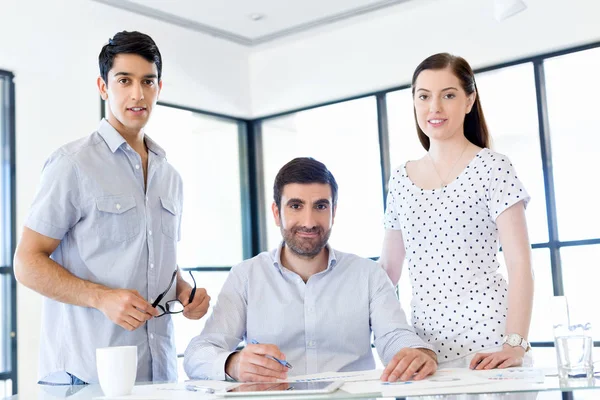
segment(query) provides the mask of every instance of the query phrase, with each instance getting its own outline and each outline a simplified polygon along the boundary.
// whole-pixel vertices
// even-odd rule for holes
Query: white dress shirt
[[[214,309],[201,334],[193,339],[185,351],[184,368],[190,378],[225,380],[224,363],[241,342],[255,340],[263,344],[276,344],[294,368],[288,371],[289,376],[332,371],[350,371],[374,369],[375,365],[371,349],[371,333],[374,333],[374,343],[384,363],[388,363],[397,352],[406,347],[433,349],[419,338],[408,323],[397,298],[392,284],[383,269],[371,260],[333,250],[328,246],[329,256],[327,269],[308,278],[306,284],[299,275],[285,268],[280,261],[281,246],[272,252],[265,252],[232,268],[220,294]]]

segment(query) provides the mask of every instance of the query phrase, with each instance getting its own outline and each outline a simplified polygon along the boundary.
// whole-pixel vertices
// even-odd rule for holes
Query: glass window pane
[[[379,256],[383,235],[383,202],[376,105],[374,96],[313,109],[263,121],[262,126],[264,162],[264,173],[268,243],[269,249],[275,248],[281,241],[281,235],[273,220],[271,209],[273,195],[272,188],[275,177],[280,168],[295,157],[310,156],[326,164],[333,174],[339,186],[337,211],[330,241],[334,248],[366,257]]]
[[[14,194],[11,191],[11,162],[10,158],[11,152],[8,128],[8,106],[12,100],[9,96],[9,78],[4,75],[0,74],[0,267],[8,267],[12,266],[11,253],[12,234],[11,229],[11,199]],[[11,275],[2,273],[0,277],[0,319],[3,323],[0,328],[0,372],[11,372],[11,343],[10,332],[12,328],[11,323],[12,310],[11,303]],[[8,394],[10,394],[10,381],[5,381],[9,384]]]
[[[420,142],[417,135],[416,124],[414,118],[414,109],[411,88],[388,93],[386,97],[388,116],[388,123],[390,150],[390,160],[391,168],[395,169],[409,160],[414,160],[418,159],[424,155],[425,151]]]
[[[183,354],[187,346],[194,337],[200,334],[208,318],[212,313],[213,308],[216,302],[221,289],[227,277],[228,272],[211,272],[205,271],[201,272],[195,271],[193,273],[198,287],[202,287],[206,289],[211,299],[209,310],[206,315],[199,320],[191,320],[186,318],[181,314],[173,315],[176,349],[178,354]],[[188,272],[184,272],[183,277],[191,283],[191,280]]]
[[[8,334],[11,328],[10,325],[10,301],[9,297],[10,289],[10,276],[4,274],[0,274],[0,316],[2,321],[5,321],[0,328],[0,372],[10,372],[10,342]]]
[[[527,208],[527,218],[530,241],[534,243],[548,242],[548,230],[544,184],[539,135],[539,130],[533,64],[528,63],[476,75],[477,86],[481,94],[481,101],[489,131],[492,137],[492,149],[509,157],[516,169],[520,179],[531,196],[531,200]]]
[[[9,160],[4,156],[8,154],[8,149],[5,149],[7,132],[4,131],[6,122],[5,118],[3,105],[7,103],[4,98],[5,88],[4,78],[0,75],[0,266],[4,266],[8,264],[6,249],[8,245],[7,240],[10,238],[6,238],[4,233],[10,225],[8,218],[10,211],[7,207],[9,207],[10,201],[8,201],[9,191],[10,167]]]
[[[561,258],[564,292],[567,297],[569,308],[569,313],[573,322],[585,320],[591,322],[595,333],[600,332],[600,314],[595,303],[595,294],[598,290],[598,283],[600,276],[597,266],[600,255],[600,245],[588,245],[582,246],[565,247],[561,248]],[[596,334],[595,340],[600,340]]]
[[[548,109],[550,127],[557,210],[557,216],[560,240],[565,241],[600,237],[600,213],[594,211],[597,205],[597,198],[600,191],[594,183],[598,181],[596,172],[600,170],[600,130],[597,123],[598,102],[597,94],[600,90],[600,81],[597,77],[600,66],[600,47],[551,59],[544,62]],[[579,177],[591,176],[590,185],[584,185]]]
[[[165,149],[169,161],[182,176],[184,191],[184,200],[181,239],[178,249],[178,261],[180,266],[186,268],[202,266],[228,266],[236,264],[243,260],[242,229],[238,135],[238,126],[236,122],[226,120],[165,106],[157,106],[146,129],[149,136]]]
[[[550,255],[549,250],[545,248],[532,250],[532,263],[534,274],[534,301],[528,341],[535,342],[553,342],[552,322],[553,324],[552,313],[548,306],[550,299],[553,295],[553,286]],[[500,271],[508,280],[508,275],[503,253],[499,252],[498,259],[501,265]]]
[[[12,396],[12,380],[8,380],[0,381],[0,395],[2,398]]]

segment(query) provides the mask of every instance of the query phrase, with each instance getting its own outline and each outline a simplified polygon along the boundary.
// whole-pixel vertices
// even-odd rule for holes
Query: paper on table
[[[411,393],[413,392],[432,389],[439,389],[452,387],[485,384],[490,382],[486,379],[467,373],[463,376],[463,369],[440,369],[432,376],[420,381],[394,382],[382,382],[378,381],[364,382],[353,382],[345,383],[341,389],[349,393],[358,394],[393,392]],[[466,368],[465,371],[470,371]]]
[[[499,370],[473,371],[467,368],[457,368],[455,369],[439,369],[434,376],[422,381],[411,382],[410,384],[382,385],[381,393],[383,397],[394,396],[447,394],[456,393],[483,393],[493,391],[535,390],[542,386],[543,380],[543,370],[528,368],[522,368]],[[346,385],[341,389],[346,390]]]
[[[525,381],[533,383],[544,383],[545,377],[544,369],[537,368],[517,367],[516,368],[485,370],[476,370],[472,372],[483,378],[498,381],[504,381],[508,380],[513,381]]]
[[[379,380],[383,371],[382,369],[378,370],[372,370],[348,372],[328,372],[291,377],[283,382],[304,382],[327,381],[341,381],[345,382],[366,381]]]

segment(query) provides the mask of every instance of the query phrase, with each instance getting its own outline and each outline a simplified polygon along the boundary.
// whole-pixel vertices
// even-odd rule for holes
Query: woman
[[[441,53],[426,58],[415,70],[412,81],[414,108],[418,136],[427,153],[421,159],[408,162],[393,172],[390,181],[385,221],[386,230],[380,262],[395,285],[399,280],[403,263],[407,258],[413,295],[412,306],[412,323],[420,337],[435,346],[441,366],[469,367],[479,369],[503,368],[531,363],[527,339],[533,300],[533,280],[529,242],[524,211],[529,197],[508,158],[489,149],[490,140],[471,68],[463,58]],[[508,270],[509,285],[498,271],[498,238],[501,243]]]

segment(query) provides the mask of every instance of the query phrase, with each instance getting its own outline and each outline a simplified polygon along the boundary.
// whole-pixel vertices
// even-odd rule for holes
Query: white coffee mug
[[[129,395],[135,383],[137,372],[137,346],[119,346],[115,347],[96,348],[96,360],[99,382],[105,396],[109,397]]]

